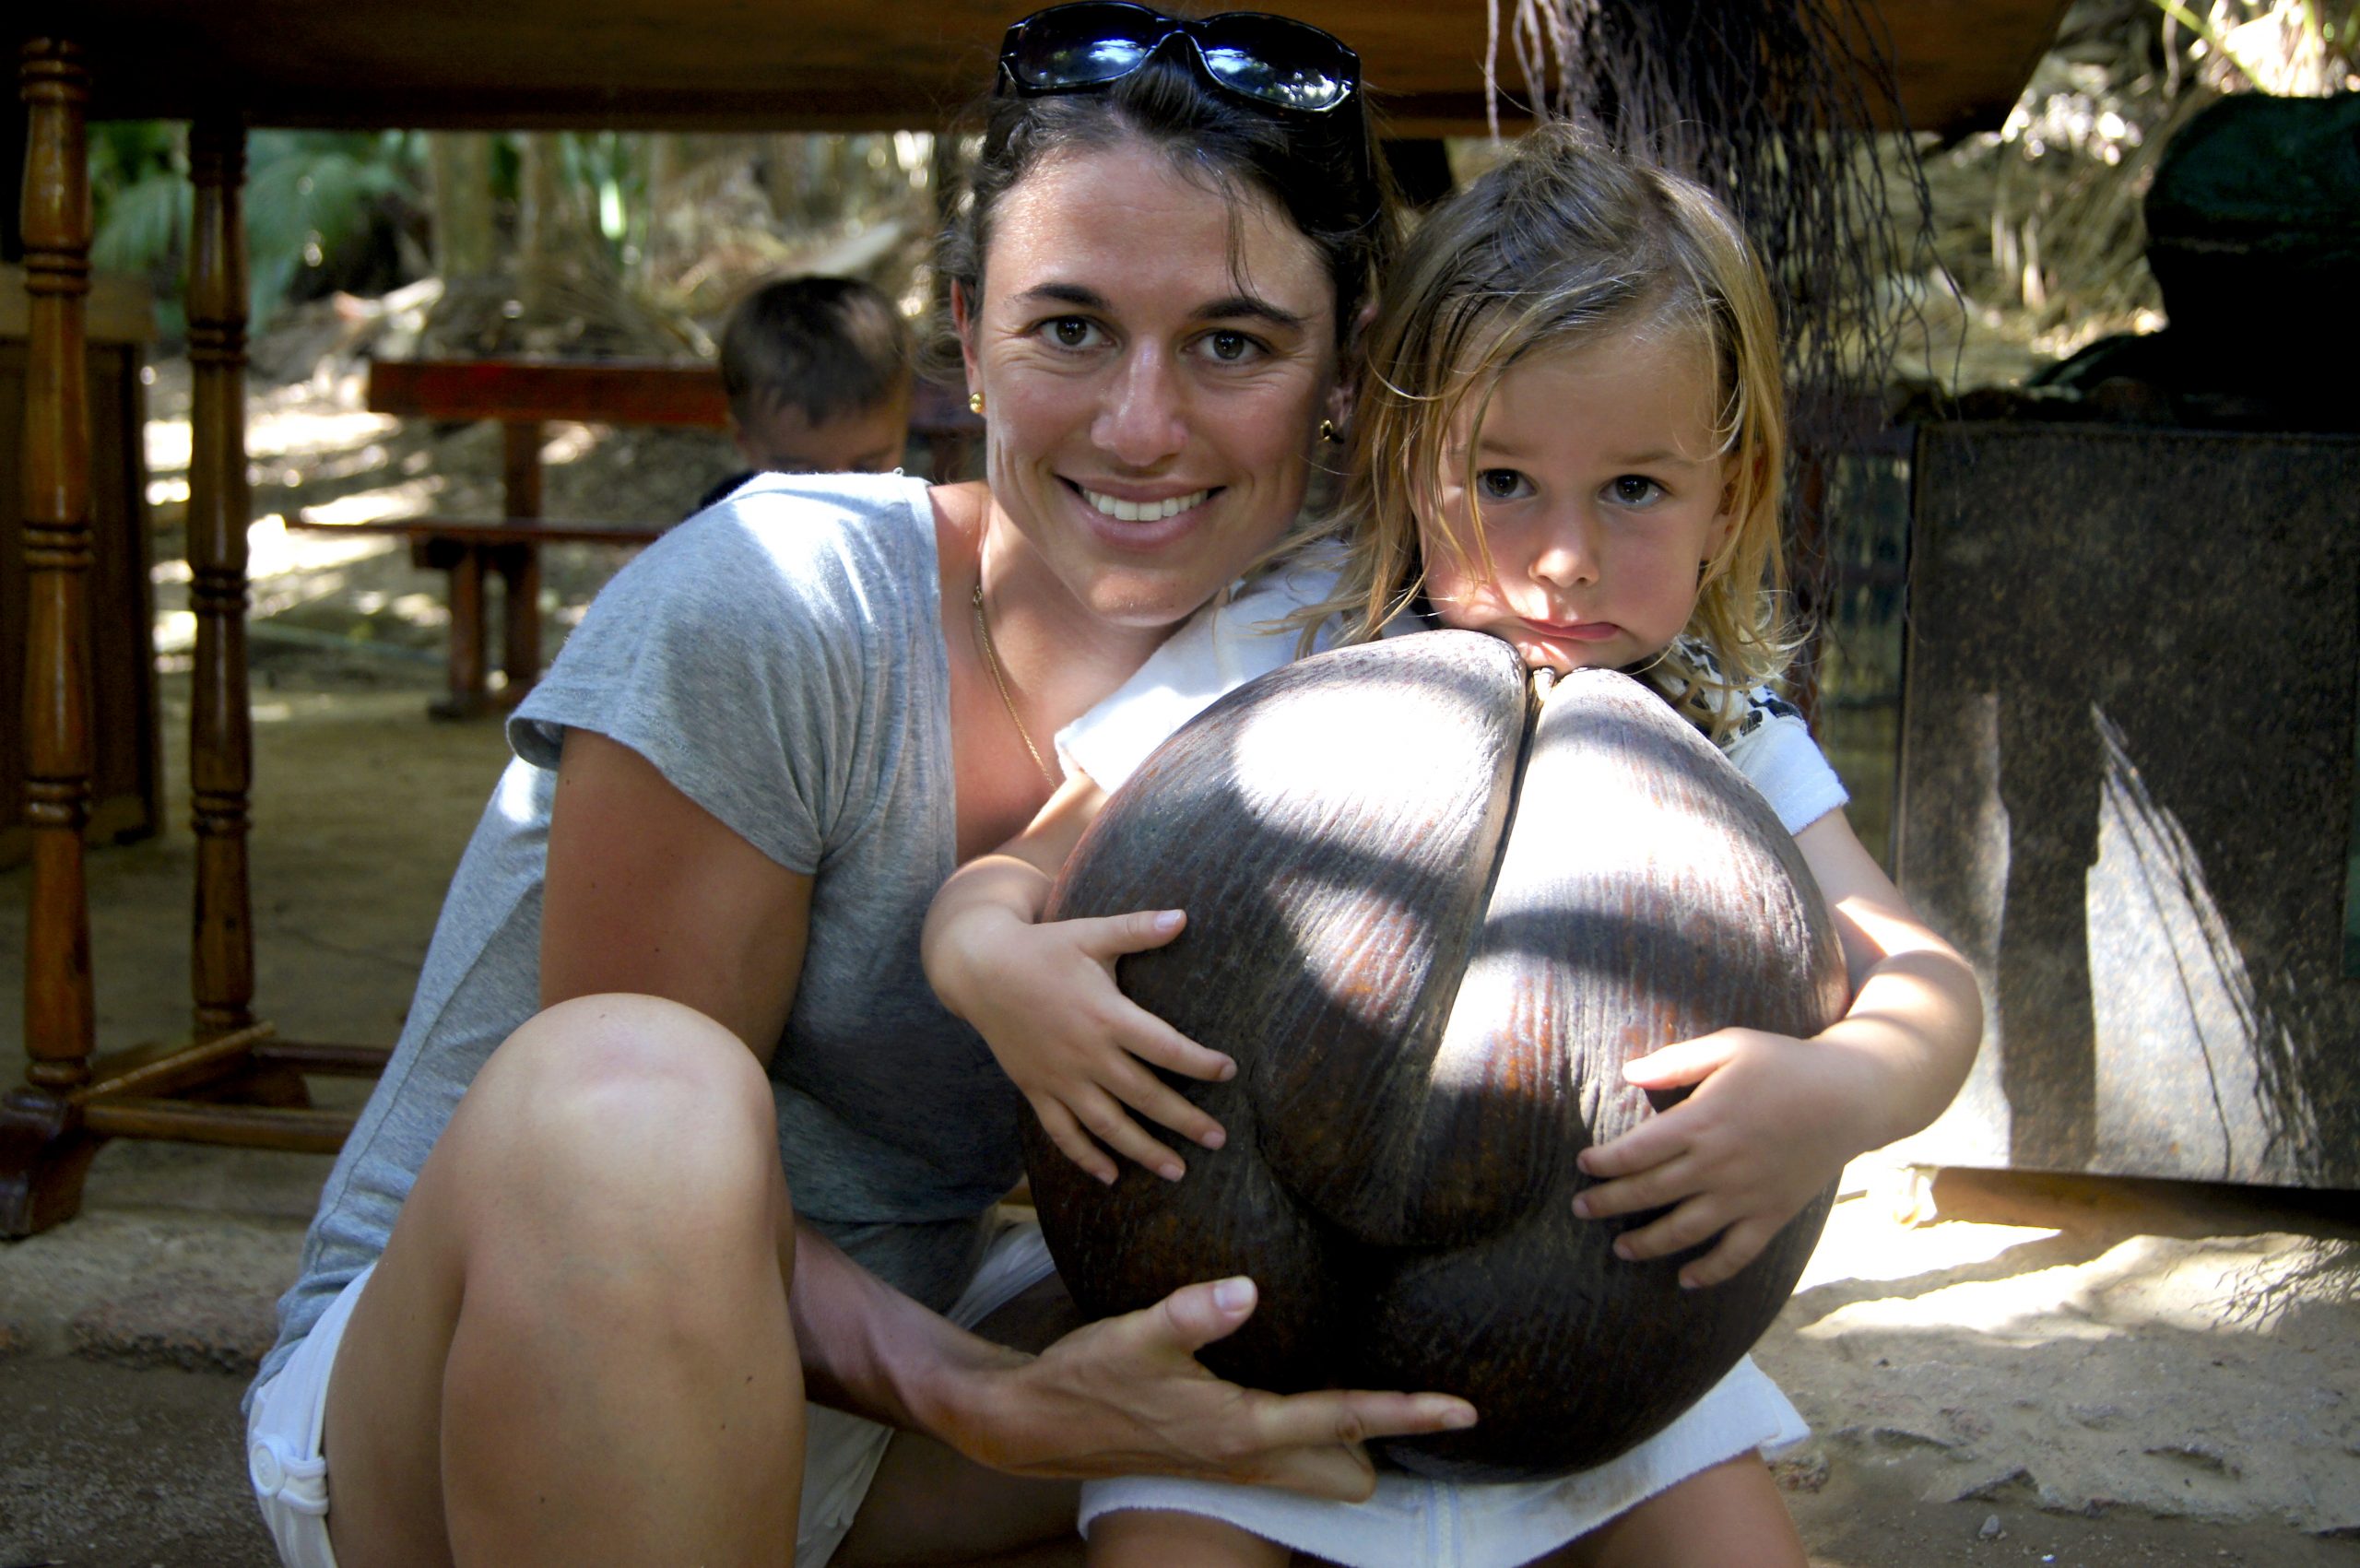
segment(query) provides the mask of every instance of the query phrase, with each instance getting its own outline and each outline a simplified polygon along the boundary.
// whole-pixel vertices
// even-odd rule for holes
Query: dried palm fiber
[[[1879,285],[1890,276],[1919,276],[1931,265],[1931,209],[1911,138],[1876,136],[1877,124],[1902,124],[1894,69],[1882,22],[1869,0],[1516,0],[1504,34],[1535,114],[1584,121],[1611,144],[1693,177],[1729,203],[1764,261],[1780,309],[1791,410],[1791,481],[1787,504],[1787,574],[1799,623],[1809,628],[1833,602],[1835,569],[1821,517],[1823,464],[1874,429],[1896,348],[1919,317],[1906,299]],[[1489,65],[1495,132],[1502,42],[1502,0],[1490,0]],[[1814,690],[1808,651],[1789,678],[1807,705]],[[1906,228],[1894,222],[1894,187],[1914,210]]]

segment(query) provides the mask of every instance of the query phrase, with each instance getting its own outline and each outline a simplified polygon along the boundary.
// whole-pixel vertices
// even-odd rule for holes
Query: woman
[[[988,480],[939,489],[897,477],[758,480],[620,573],[510,727],[517,750],[454,882],[401,1045],[328,1183],[275,1348],[249,1400],[254,1480],[289,1562],[780,1562],[950,1558],[1071,1536],[1074,1496],[1065,1478],[1144,1469],[1226,1476],[1350,1497],[1370,1485],[1357,1437],[1464,1422],[1465,1406],[1438,1397],[1331,1393],[1282,1400],[1218,1384],[1190,1356],[1252,1311],[1250,1286],[1212,1281],[1023,1355],[958,1328],[1047,1272],[1035,1235],[994,1233],[990,1206],[1015,1177],[1018,1099],[977,1041],[931,1000],[914,939],[928,897],[958,862],[1012,835],[1057,784],[1051,737],[1115,688],[1287,528],[1338,403],[1342,348],[1391,230],[1350,52],[1315,29],[1250,15],[1198,25],[1102,0],[1044,12],[1009,30],[973,187],[942,256],[973,401],[987,420]]]

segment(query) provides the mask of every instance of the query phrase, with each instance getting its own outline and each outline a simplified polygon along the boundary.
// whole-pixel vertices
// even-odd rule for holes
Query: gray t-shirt
[[[270,1376],[348,1280],[378,1256],[419,1168],[472,1078],[497,1044],[537,1009],[540,907],[554,771],[566,727],[609,736],[654,763],[672,784],[780,865],[814,878],[808,943],[794,1008],[770,1066],[782,1156],[795,1207],[874,1273],[937,1311],[949,1305],[981,1255],[983,1215],[1021,1173],[1016,1132],[1023,1103],[978,1036],[937,1003],[919,966],[918,932],[931,897],[956,865],[955,796],[933,514],[924,482],[897,476],[761,477],[651,547],[609,583],[509,727],[516,755],[498,784],[454,878],[396,1051],[331,1173],[260,1378]]]

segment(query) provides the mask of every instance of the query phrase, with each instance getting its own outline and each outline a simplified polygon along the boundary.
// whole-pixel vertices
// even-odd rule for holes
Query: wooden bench
[[[727,430],[728,408],[718,371],[713,365],[652,361],[444,360],[375,361],[370,367],[366,405],[373,412],[441,421],[496,420],[502,430],[502,515],[493,520],[433,515],[368,523],[289,522],[289,527],[319,532],[366,532],[407,538],[416,563],[448,574],[448,692],[430,711],[443,717],[468,717],[520,701],[539,676],[540,634],[538,548],[567,542],[636,547],[651,542],[679,520],[677,516],[640,523],[554,520],[544,516],[541,453],[549,422]],[[963,475],[982,424],[945,389],[920,383],[911,433],[928,444],[930,477],[945,483]],[[489,688],[487,577],[499,578],[504,606],[501,666],[507,679],[496,699]]]

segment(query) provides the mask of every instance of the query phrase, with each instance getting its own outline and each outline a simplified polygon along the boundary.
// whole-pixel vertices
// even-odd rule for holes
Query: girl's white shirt
[[[1082,771],[1111,795],[1172,734],[1225,692],[1296,658],[1302,624],[1289,619],[1331,595],[1338,576],[1331,566],[1299,559],[1240,584],[1196,613],[1115,694],[1057,734],[1056,745],[1066,769]],[[1848,795],[1797,712],[1764,689],[1746,694],[1750,713],[1721,748],[1746,778],[1764,795],[1791,834],[1847,803]],[[1410,634],[1421,628],[1397,619],[1386,635]],[[1332,629],[1322,626],[1316,646],[1332,643]]]

